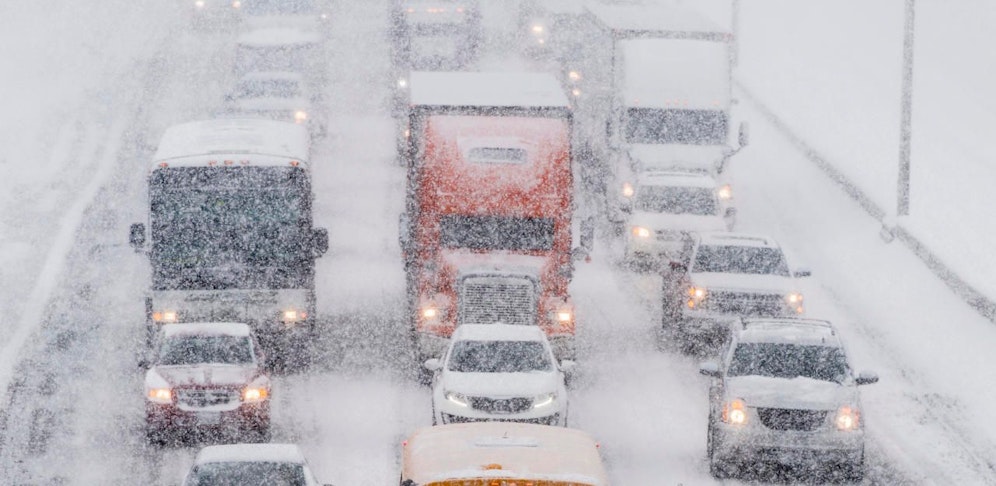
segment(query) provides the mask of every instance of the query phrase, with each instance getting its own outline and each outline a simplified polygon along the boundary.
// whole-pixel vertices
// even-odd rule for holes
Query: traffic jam
[[[734,108],[735,35],[694,10],[694,2],[522,0],[505,17],[516,19],[496,61],[486,0],[391,0],[381,20],[390,43],[386,101],[393,138],[377,141],[392,147],[403,190],[396,193],[397,248],[405,282],[401,326],[412,386],[428,389],[430,425],[407,429],[395,448],[399,486],[605,486],[615,476],[597,435],[580,427],[570,397],[587,391],[583,346],[586,319],[571,282],[597,251],[612,252],[617,271],[654,281],[658,322],[651,322],[659,351],[697,362],[699,379],[707,379],[703,460],[712,478],[752,480],[771,466],[790,468],[805,481],[861,482],[865,474],[865,425],[859,387],[879,381],[875,372],[853,370],[842,335],[832,322],[808,315],[802,283],[811,273],[769,235],[737,232],[736,182],[728,170],[751,139]],[[326,52],[349,47],[331,44],[327,30],[339,3],[325,0],[190,0],[189,28],[197,35],[226,25],[235,43],[230,87],[214,117],[173,124],[162,133],[147,168],[145,218],[130,225],[129,244],[152,269],[143,304],[145,440],[155,451],[195,445],[200,449],[182,484],[321,484],[301,449],[273,432],[283,382],[322,368],[326,356],[315,350],[327,326],[317,268],[335,251],[337,235],[320,222],[330,220],[316,200],[319,143],[343,143],[330,112],[335,90]]]

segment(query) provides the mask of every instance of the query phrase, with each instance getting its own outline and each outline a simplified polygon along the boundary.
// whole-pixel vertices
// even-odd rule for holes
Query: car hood
[[[802,409],[811,410],[834,410],[843,405],[855,406],[857,401],[857,387],[803,377],[790,378],[779,378],[760,376],[727,377],[726,385],[727,395],[730,399],[741,398],[749,407]]]
[[[791,277],[772,275],[742,274],[712,273],[692,273],[691,278],[693,285],[704,287],[709,290],[723,290],[757,292],[786,293],[798,291],[795,280]]]
[[[149,374],[156,374],[168,383],[172,387],[188,385],[194,386],[231,385],[242,385],[248,383],[259,374],[256,366],[218,365],[196,365],[194,366],[157,366],[149,370],[147,374],[146,382],[154,381],[155,377],[150,377]]]
[[[721,215],[702,215],[657,213],[640,211],[634,211],[630,219],[631,225],[644,227],[653,230],[667,230],[689,232],[726,231],[726,221]]]
[[[440,378],[438,386],[447,391],[452,391],[468,396],[479,396],[499,398],[510,397],[530,397],[546,393],[558,391],[559,372],[495,373],[464,373],[448,371],[444,371]]]

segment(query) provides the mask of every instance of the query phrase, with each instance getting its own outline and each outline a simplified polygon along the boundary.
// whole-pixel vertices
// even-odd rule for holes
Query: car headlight
[[[233,0],[231,4],[231,6],[235,9],[240,9],[242,6],[242,2],[239,0]]]
[[[308,113],[303,110],[299,110],[294,113],[294,118],[296,123],[302,123],[306,122],[308,118]]]
[[[250,386],[243,389],[242,398],[244,402],[259,402],[267,400],[269,397],[269,389],[264,386]]]
[[[730,184],[726,184],[722,186],[717,190],[717,195],[719,199],[728,201],[733,199],[733,195],[732,188]]]
[[[161,323],[174,323],[178,322],[178,315],[177,311],[173,310],[163,310],[161,311],[156,311],[152,313],[152,318],[154,322]]]
[[[545,29],[544,25],[539,23],[537,23],[532,25],[531,30],[534,35],[541,35],[544,33]]]
[[[406,89],[408,86],[408,82],[406,78],[399,78],[397,82],[397,87],[400,89]]]
[[[164,404],[172,403],[173,399],[173,394],[171,388],[150,388],[147,392],[147,398],[150,402]]]
[[[194,6],[197,8],[204,8],[206,4],[204,0],[197,0],[194,2]]]
[[[836,429],[843,431],[850,431],[857,430],[860,426],[859,411],[849,406],[843,406],[838,411],[835,420]]]
[[[286,324],[290,324],[299,322],[303,321],[308,318],[308,313],[306,311],[290,308],[292,309],[286,309],[281,312],[281,321]]]
[[[722,410],[722,418],[723,422],[734,425],[745,425],[747,422],[746,406],[743,400],[738,398],[725,403]]]
[[[627,197],[627,198],[631,197],[635,194],[635,190],[632,184],[628,182],[624,182],[622,186],[621,192],[622,196]]]
[[[534,398],[533,404],[533,408],[537,409],[545,407],[550,405],[554,403],[557,397],[556,393],[546,393],[538,396]]]
[[[469,400],[464,395],[454,392],[448,391],[444,393],[445,398],[450,402],[458,406],[466,408],[470,406]]]
[[[686,304],[690,309],[694,309],[699,306],[700,303],[705,300],[708,295],[708,290],[703,287],[690,286],[687,291],[688,297]]]
[[[650,230],[644,227],[634,226],[631,230],[633,236],[640,238],[649,238],[651,234]]]
[[[803,303],[804,298],[802,294],[798,292],[791,292],[785,296],[785,301],[789,308],[798,314],[802,314],[804,310]]]

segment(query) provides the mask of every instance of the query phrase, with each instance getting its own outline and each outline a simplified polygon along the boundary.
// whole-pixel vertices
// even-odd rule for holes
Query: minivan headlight
[[[533,404],[533,408],[541,408],[546,407],[554,403],[557,397],[556,393],[547,393],[539,395],[534,399]]]

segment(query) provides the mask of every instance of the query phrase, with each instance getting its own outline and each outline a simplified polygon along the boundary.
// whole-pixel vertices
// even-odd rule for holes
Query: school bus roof
[[[410,76],[410,105],[443,111],[475,108],[508,109],[520,108],[569,112],[569,102],[559,83],[553,75],[545,73],[467,72],[412,72]]]
[[[286,165],[288,159],[303,164],[307,164],[310,147],[308,132],[303,126],[291,123],[261,119],[218,119],[190,122],[171,126],[164,133],[153,159],[154,164],[170,161],[169,166],[188,165],[200,165],[197,160],[208,159],[249,160],[254,165]]]
[[[574,429],[540,425],[505,422],[483,422],[481,423],[453,424],[422,428],[415,432],[404,445],[402,477],[422,486],[450,484],[449,481],[507,478],[549,482],[553,484],[604,486],[608,484],[596,442],[587,433]]]

